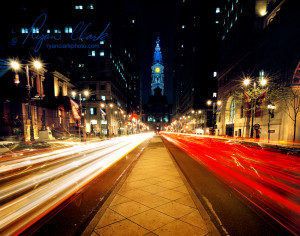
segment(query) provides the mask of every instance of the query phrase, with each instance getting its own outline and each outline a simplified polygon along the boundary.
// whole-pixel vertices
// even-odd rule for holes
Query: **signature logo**
[[[47,34],[35,33],[37,32],[41,32],[43,31],[43,27],[45,23],[47,18],[47,14],[43,13],[35,20],[35,21],[29,30],[27,35],[23,42],[24,45],[27,41],[29,39],[36,41],[35,49],[35,53],[39,51],[44,41],[49,40],[53,40],[58,41],[62,39],[62,34],[58,34],[52,35],[48,33]],[[84,21],[82,21],[75,26],[74,29],[71,34],[66,34],[65,36],[69,36],[71,41],[79,41],[90,40],[94,42],[96,42],[105,41],[104,38],[108,35],[107,30],[110,25],[110,21],[105,28],[99,35],[95,35],[88,32],[90,27],[93,23],[89,23],[85,25]]]

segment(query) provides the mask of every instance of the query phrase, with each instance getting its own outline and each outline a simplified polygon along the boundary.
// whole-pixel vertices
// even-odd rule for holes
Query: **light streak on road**
[[[216,138],[163,132],[162,135],[168,140],[172,142],[184,150],[207,167],[224,181],[228,185],[247,199],[294,234],[296,235],[300,234],[300,157],[276,152],[276,150],[272,151],[258,147],[253,147],[233,142],[229,140]]]
[[[19,158],[19,162],[15,160],[0,162],[0,173],[5,181],[0,181],[0,201],[5,202],[0,207],[0,235],[11,235],[20,233],[64,201],[106,169],[118,161],[142,142],[151,137],[154,133],[147,133],[128,136],[96,143],[90,143],[47,153],[40,154],[30,157],[25,157]],[[16,168],[17,175],[10,175],[12,179],[4,178],[6,174],[11,173]],[[24,171],[18,172],[21,167],[27,169],[24,177]]]

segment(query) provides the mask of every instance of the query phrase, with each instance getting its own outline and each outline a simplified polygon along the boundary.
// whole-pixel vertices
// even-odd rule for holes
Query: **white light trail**
[[[61,203],[82,187],[93,179],[106,169],[118,161],[138,145],[153,135],[153,133],[147,133],[118,138],[98,143],[94,143],[80,146],[73,149],[69,148],[59,153],[54,154],[54,159],[49,155],[37,155],[30,161],[37,163],[41,163],[38,156],[45,161],[49,158],[52,161],[58,159],[57,165],[50,166],[45,173],[41,171],[28,176],[30,177],[20,180],[15,180],[5,186],[0,188],[0,199],[12,198],[11,193],[20,195],[20,191],[29,190],[22,195],[0,206],[0,234],[17,234],[21,232],[29,226],[35,221],[43,216]],[[62,158],[63,154],[67,157],[67,161],[63,162],[56,155]],[[12,165],[18,165],[15,161]],[[20,163],[24,163],[23,159]],[[35,188],[36,184],[39,187]]]

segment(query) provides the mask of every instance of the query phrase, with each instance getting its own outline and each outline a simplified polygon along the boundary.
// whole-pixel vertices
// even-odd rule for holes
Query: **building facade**
[[[299,84],[297,78],[297,70],[300,59],[300,46],[294,39],[299,36],[300,19],[298,14],[299,6],[292,1],[257,1],[237,1],[224,1],[220,6],[221,22],[221,54],[218,75],[218,99],[223,103],[216,109],[216,134],[240,137],[249,137],[273,140],[300,140],[299,117],[298,113],[299,107]]]

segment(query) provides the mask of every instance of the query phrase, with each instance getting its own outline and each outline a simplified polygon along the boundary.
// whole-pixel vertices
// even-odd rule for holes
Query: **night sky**
[[[156,39],[160,36],[160,42],[165,70],[165,94],[167,97],[169,103],[173,103],[173,70],[174,52],[173,43],[175,30],[177,22],[177,16],[180,2],[176,0],[131,0],[126,0],[127,9],[134,14],[137,18],[136,22],[140,31],[140,40],[139,45],[136,46],[140,48],[141,65],[140,63],[141,73],[140,73],[142,92],[142,102],[147,104],[151,91],[151,67],[152,65]],[[36,15],[33,16],[34,20],[42,11],[40,5],[37,5]],[[11,5],[8,9],[13,13],[14,3],[12,1]],[[20,6],[22,5],[22,1],[18,0]],[[67,6],[69,1],[65,2],[66,7]],[[34,9],[34,4],[30,7]],[[54,0],[54,2],[58,2],[58,0]]]
[[[141,71],[142,93],[142,97],[143,103],[147,103],[151,92],[151,68],[153,61],[153,57],[156,39],[158,37],[160,37],[160,42],[165,70],[165,94],[167,97],[169,103],[173,103],[173,78],[172,74],[173,68],[173,58],[174,52],[173,43],[175,30],[177,22],[178,6],[178,1],[170,0],[144,0],[142,1],[132,0],[132,8],[134,6],[140,20],[141,32],[141,40],[140,44],[141,52]]]

